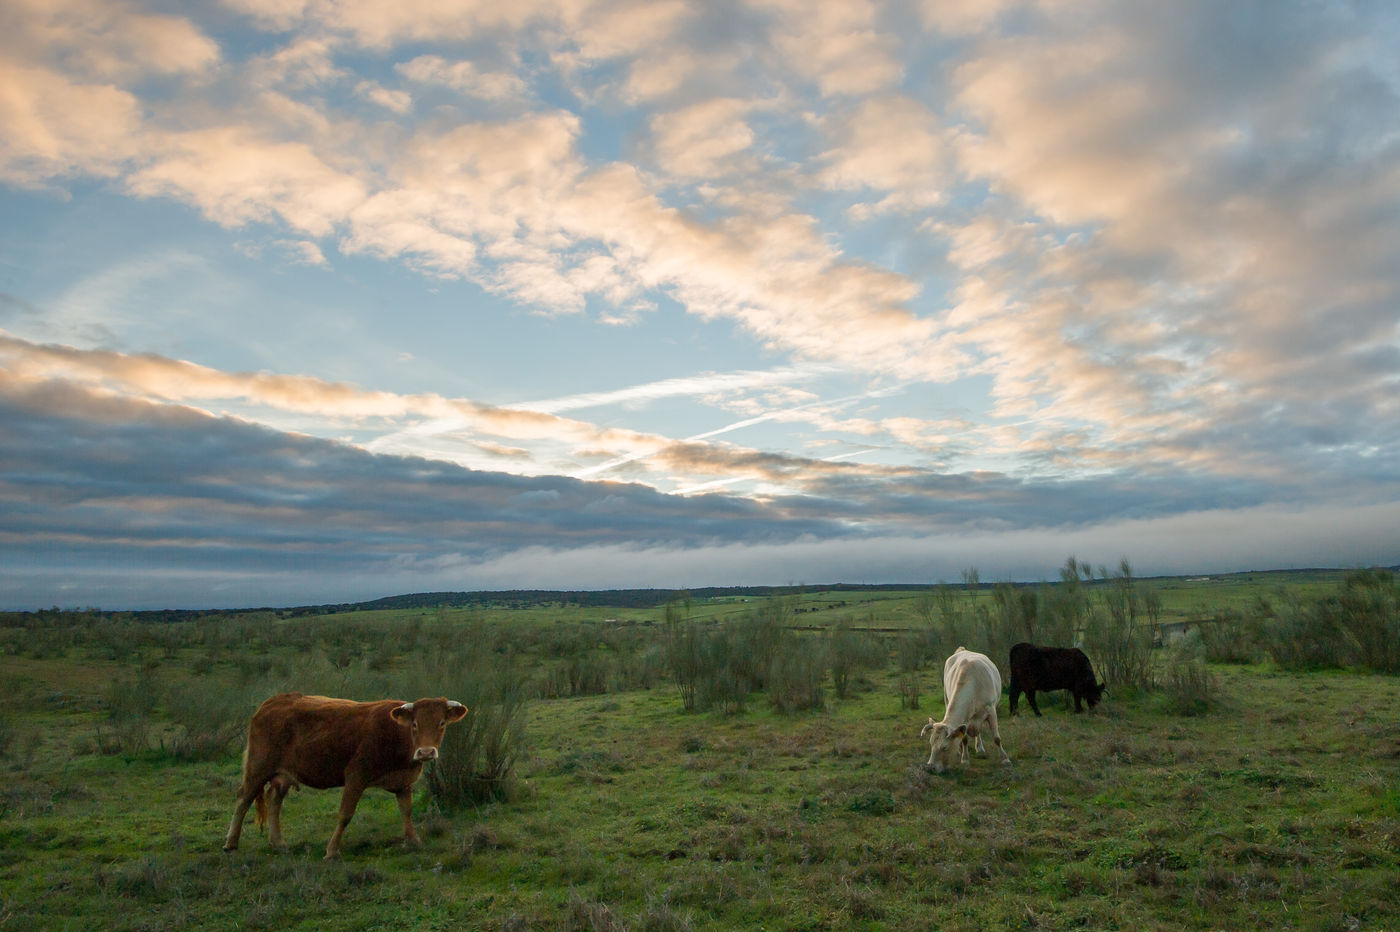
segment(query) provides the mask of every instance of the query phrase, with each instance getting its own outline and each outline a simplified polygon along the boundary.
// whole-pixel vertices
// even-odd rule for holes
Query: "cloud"
[[[826,120],[835,145],[820,157],[826,166],[820,173],[821,183],[836,189],[871,189],[888,194],[873,210],[922,210],[943,202],[951,180],[942,134],[932,113],[920,102],[900,95],[866,99],[853,111]]]
[[[878,5],[864,0],[850,0],[840,3],[814,5],[796,0],[764,0],[761,4],[777,13],[778,22],[773,43],[788,65],[805,78],[816,83],[824,95],[861,95],[887,90],[900,80],[903,70],[896,56],[893,36],[878,29]]]
[[[494,101],[517,101],[527,97],[528,85],[516,74],[509,71],[482,71],[471,60],[449,61],[436,55],[421,55],[409,61],[397,64],[394,69],[406,78],[417,83],[441,85],[466,95]]]
[[[391,89],[372,81],[361,81],[356,86],[356,93],[368,100],[397,114],[405,114],[412,110],[413,103],[412,96],[406,91]]]
[[[47,68],[27,67],[0,60],[0,179],[32,188],[78,173],[112,177],[138,149],[136,137],[140,123],[140,106],[134,96],[111,85],[77,83]]]
[[[708,100],[679,110],[656,115],[651,120],[656,162],[668,173],[689,178],[714,178],[732,171],[737,156],[749,149],[754,140],[754,134],[744,118],[750,106],[745,101],[721,98]]]
[[[329,235],[366,197],[365,185],[357,177],[326,163],[309,144],[262,139],[244,127],[225,127],[172,134],[166,139],[158,157],[126,179],[130,192],[143,197],[172,197],[192,203],[212,221],[232,227],[278,219],[293,230],[317,237]]]
[[[141,351],[177,346],[196,315],[167,311],[144,298],[169,265],[215,270],[216,260],[182,251],[112,259],[53,298],[18,292],[0,345],[5,391],[99,408],[124,399],[196,435],[208,425],[186,405],[354,442],[381,453],[428,454],[485,472],[504,466],[526,479],[580,475],[731,494],[689,497],[755,503],[766,518],[824,518],[882,539],[917,538],[920,527],[1032,529],[1298,502],[1389,501],[1400,466],[1400,160],[1395,19],[1364,6],[1192,0],[1164,9],[1116,0],[798,4],[790,1],[536,0],[508,3],[229,0],[224,13],[157,14],[123,2],[21,0],[0,10],[0,180],[12,187],[169,200],[237,233],[244,254],[328,268],[332,248],[355,270],[371,259],[413,269],[457,295],[470,283],[537,315],[574,315],[568,326],[648,340],[688,313],[692,326],[721,324],[746,359],[686,377],[613,388],[594,383],[513,410],[430,392],[393,392],[277,371],[236,373]],[[631,430],[661,397],[721,408],[729,418],[715,429]],[[602,424],[560,415],[612,405]],[[602,515],[608,497],[560,498]],[[444,550],[422,565],[453,564]]]

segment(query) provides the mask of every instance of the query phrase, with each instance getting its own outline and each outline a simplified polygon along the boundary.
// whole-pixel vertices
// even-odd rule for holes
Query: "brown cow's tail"
[[[270,785],[265,785],[258,793],[254,800],[255,814],[255,824],[260,832],[264,829],[267,819],[267,808],[266,797],[271,789]],[[240,795],[248,789],[251,776],[249,769],[250,746],[252,736],[251,729],[243,751],[242,760],[242,787]]]

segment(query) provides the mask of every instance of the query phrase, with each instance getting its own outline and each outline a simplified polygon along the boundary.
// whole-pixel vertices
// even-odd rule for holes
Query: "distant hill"
[[[709,587],[690,589],[549,590],[513,590],[416,593],[392,596],[366,602],[297,607],[284,610],[287,614],[335,613],[354,611],[415,609],[445,607],[524,607],[554,604],[565,604],[592,607],[654,608],[685,595],[697,600],[728,597],[759,598],[809,591],[905,591],[933,588],[925,584],[829,584],[794,586]]]
[[[2,613],[17,620],[29,615],[80,614],[119,615],[136,620],[151,622],[188,620],[206,616],[275,612],[284,617],[349,613],[359,611],[478,607],[513,608],[553,605],[654,609],[681,597],[696,599],[737,598],[757,599],[808,592],[910,592],[937,588],[944,583],[904,583],[872,584],[830,583],[780,586],[705,587],[689,589],[542,590],[447,591],[403,594],[362,602],[327,603],[287,607],[234,608],[219,610],[197,610],[179,609],[119,611],[49,609],[36,612]],[[1204,582],[1340,582],[1349,569],[1312,568],[1284,570],[1261,570],[1224,574],[1196,574],[1185,576],[1139,577],[1139,581],[1165,582],[1176,580],[1193,584]],[[982,581],[978,588],[990,589],[1003,583],[996,581]],[[1042,586],[1046,581],[1011,583],[1017,586]],[[1400,574],[1400,565],[1388,569]],[[950,584],[962,589],[963,583]]]

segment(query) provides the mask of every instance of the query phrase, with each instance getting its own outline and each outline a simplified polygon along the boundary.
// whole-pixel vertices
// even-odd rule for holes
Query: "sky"
[[[1400,11],[1389,2],[955,0],[202,0],[9,0],[0,7],[0,609],[240,607],[351,601],[413,591],[955,581],[970,567],[985,580],[1052,580],[1067,557],[1113,567],[1126,556],[1140,575],[1400,563]]]

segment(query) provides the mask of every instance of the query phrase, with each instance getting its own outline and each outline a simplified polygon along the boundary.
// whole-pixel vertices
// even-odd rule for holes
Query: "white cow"
[[[986,732],[992,736],[1004,764],[1010,763],[999,734],[996,708],[1002,692],[1001,677],[995,664],[985,655],[959,647],[945,662],[944,673],[945,716],[942,722],[935,722],[931,716],[921,731],[921,736],[929,736],[931,751],[927,764],[940,774],[949,766],[954,742],[959,744],[961,764],[968,763],[967,742],[972,737],[979,753],[987,753],[981,736]]]

